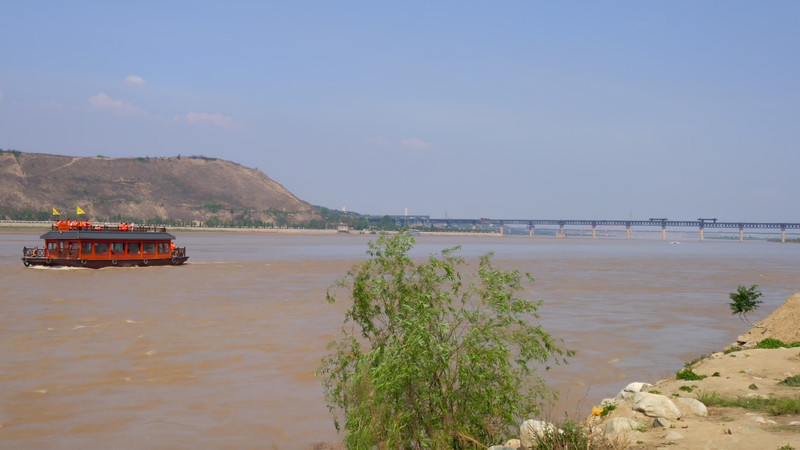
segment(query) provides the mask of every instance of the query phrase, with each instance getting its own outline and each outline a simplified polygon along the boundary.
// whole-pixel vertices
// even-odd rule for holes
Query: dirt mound
[[[800,293],[796,293],[787,299],[785,303],[766,318],[758,322],[755,327],[745,334],[737,338],[737,343],[746,347],[754,346],[765,339],[770,338],[776,339],[788,344],[800,341],[800,301]]]

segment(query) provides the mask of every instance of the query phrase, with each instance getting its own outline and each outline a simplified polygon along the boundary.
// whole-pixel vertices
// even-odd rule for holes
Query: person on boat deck
[[[173,254],[174,252],[175,246],[173,242],[170,242],[170,254]]]

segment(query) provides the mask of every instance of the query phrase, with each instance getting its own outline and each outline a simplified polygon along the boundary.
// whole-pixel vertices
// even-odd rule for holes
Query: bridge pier
[[[530,237],[534,237],[534,231],[535,227],[531,226],[529,228],[529,235]]]
[[[499,232],[502,237],[504,234],[504,227],[502,224],[499,229]]]
[[[662,241],[666,241],[666,226],[664,225],[662,225]]]
[[[781,242],[784,243],[786,242],[786,227],[787,226],[783,225],[781,227]]]
[[[556,237],[562,238],[566,237],[566,235],[564,231],[564,224],[562,223],[563,224],[559,224],[559,231]]]
[[[592,239],[596,239],[596,226],[594,223],[592,226]]]
[[[739,230],[739,242],[743,242],[743,233],[744,227],[740,225]]]
[[[630,240],[631,232],[631,228],[630,224],[627,224],[626,227],[626,240]]]
[[[704,229],[702,225],[702,223],[699,228],[699,239],[701,242],[704,241]]]

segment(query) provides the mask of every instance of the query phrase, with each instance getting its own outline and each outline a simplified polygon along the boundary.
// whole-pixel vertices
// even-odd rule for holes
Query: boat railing
[[[186,256],[186,247],[175,247],[172,251],[172,256],[175,257],[179,257],[181,258]]]
[[[23,247],[23,256],[28,258],[35,257],[43,257],[45,256],[45,252],[44,248],[41,248],[37,246],[38,247]]]
[[[108,224],[108,223],[96,225],[84,222],[72,222],[68,224],[64,223],[56,224],[51,225],[51,231],[91,231],[112,232],[125,231],[148,232],[166,232],[166,226],[150,225],[139,225],[123,223],[119,224]]]

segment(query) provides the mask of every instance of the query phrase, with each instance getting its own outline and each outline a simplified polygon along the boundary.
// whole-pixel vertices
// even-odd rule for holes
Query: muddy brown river
[[[37,245],[40,231],[1,231],[0,244],[0,448],[168,449],[188,448],[310,448],[314,443],[338,441],[315,371],[330,339],[336,338],[348,303],[344,296],[334,306],[325,302],[325,291],[365,254],[370,235],[286,235],[282,234],[177,232],[177,245],[188,247],[189,263],[176,267],[85,269],[25,268],[20,260],[23,245]],[[473,261],[492,250],[497,265],[529,272],[537,279],[522,295],[544,301],[540,321],[545,329],[579,354],[566,366],[558,366],[544,374],[550,386],[562,392],[560,401],[548,407],[546,416],[584,418],[602,398],[611,397],[630,381],[654,381],[671,375],[696,356],[721,349],[749,328],[730,312],[728,294],[740,284],[759,284],[765,302],[751,319],[764,317],[800,289],[800,245],[757,241],[689,240],[672,243],[654,239],[602,239],[511,236],[419,236],[413,254],[422,258],[443,248],[462,245],[460,254]]]

